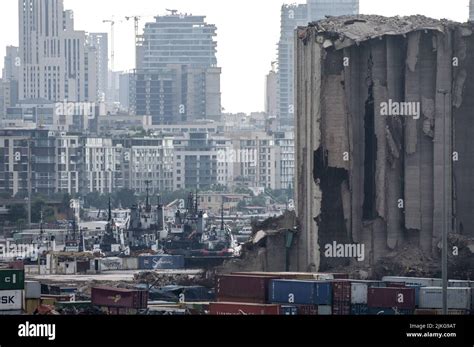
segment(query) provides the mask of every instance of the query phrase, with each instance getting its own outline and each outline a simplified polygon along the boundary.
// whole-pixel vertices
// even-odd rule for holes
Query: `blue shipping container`
[[[291,280],[272,280],[270,284],[269,293],[269,297],[272,303],[279,303],[303,305],[332,305],[332,284],[329,282],[301,281]]]
[[[420,288],[422,288],[422,286],[420,285],[407,285],[407,287],[411,288],[415,288],[415,306],[418,307],[419,307],[419,300],[420,292]]]
[[[178,255],[158,255],[156,256],[142,256],[138,257],[139,269],[142,270],[149,270],[170,269],[183,269],[185,261],[184,256]]]
[[[365,304],[354,304],[352,305],[351,306],[351,315],[368,315],[369,309],[367,305]]]

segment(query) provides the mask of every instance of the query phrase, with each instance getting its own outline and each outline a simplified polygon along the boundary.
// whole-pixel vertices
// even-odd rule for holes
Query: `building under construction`
[[[326,19],[297,29],[296,58],[296,143],[297,149],[296,204],[300,233],[298,244],[298,262],[300,269],[311,263],[323,270],[336,266],[349,265],[348,257],[324,254],[326,245],[364,244],[365,254],[362,264],[367,267],[375,264],[388,253],[395,253],[407,247],[414,247],[429,259],[438,259],[444,219],[450,234],[468,238],[474,236],[474,39],[472,24],[463,24],[417,16],[388,18],[377,16],[345,16]]]

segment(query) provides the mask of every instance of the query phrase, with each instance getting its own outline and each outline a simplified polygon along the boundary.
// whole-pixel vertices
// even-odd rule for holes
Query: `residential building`
[[[206,190],[218,183],[218,154],[214,144],[208,133],[188,133],[181,136],[176,136],[173,143],[175,148],[174,155],[174,189],[177,190],[185,189],[190,190]]]
[[[280,40],[278,46],[278,79],[279,127],[290,128],[294,127],[294,117],[295,113],[294,98],[294,59],[295,29],[299,26],[307,25],[309,22],[322,19],[326,16],[335,16],[357,14],[359,13],[359,0],[308,0],[307,4],[291,5],[283,5],[281,11],[281,31]]]
[[[116,151],[111,138],[89,137],[84,140],[84,188],[83,186],[84,192],[112,193],[117,188],[114,184],[115,176],[117,172],[121,172],[120,163],[116,155]]]
[[[108,58],[108,33],[89,33],[87,36],[87,44],[92,48],[95,53],[96,73],[96,79],[97,101],[105,101],[107,100],[106,96],[108,91],[108,73],[109,69]]]
[[[150,193],[157,194],[163,191],[173,191],[173,161],[174,157],[173,138],[169,137],[149,137],[143,138],[120,139],[114,140],[114,146],[122,149],[127,153],[123,157],[123,163],[127,165],[122,165],[125,172],[124,179],[128,182],[123,185],[139,193],[146,193],[147,187]]]
[[[260,187],[272,189],[280,189],[279,174],[280,176],[280,148],[276,146],[273,136],[263,132],[247,132],[243,133],[236,133],[232,135],[234,148],[236,155],[234,171],[234,179],[236,185],[246,187]]]
[[[30,189],[32,193],[41,194],[47,196],[54,194],[57,190],[56,173],[55,135],[46,130],[14,129],[0,129],[0,192],[4,192],[14,196],[18,195],[26,197]]]
[[[57,191],[61,193],[76,194],[82,193],[83,184],[82,179],[84,159],[83,156],[83,139],[81,135],[67,134],[63,132],[56,132],[56,142],[55,146],[57,150]]]
[[[56,102],[66,100],[74,102],[97,101],[96,78],[96,70],[95,53],[92,48],[86,45],[86,36],[84,31],[74,31],[74,17],[72,11],[65,11],[63,7],[63,0],[19,0],[19,53],[21,64],[19,83],[19,100],[34,99],[44,99]]]
[[[278,132],[274,133],[275,145],[280,148],[279,164],[279,178],[277,178],[278,183],[277,184],[279,189],[294,189],[295,167],[295,137],[294,132]]]
[[[474,21],[474,0],[470,0],[469,11],[470,9],[469,16],[469,21]]]
[[[272,65],[272,69],[266,77],[265,100],[265,112],[269,118],[276,118],[278,113],[278,93],[277,95],[278,87],[278,77],[277,72],[273,63]]]
[[[205,16],[197,16],[173,13],[172,15],[157,16],[155,22],[146,23],[142,40],[138,50],[137,69],[130,78],[130,111],[134,114],[142,116],[151,116],[153,125],[166,124],[174,124],[185,121],[204,119],[220,120],[221,114],[221,102],[220,81],[221,69],[217,67],[216,48],[217,44],[214,40],[216,33],[216,26],[205,22]]]

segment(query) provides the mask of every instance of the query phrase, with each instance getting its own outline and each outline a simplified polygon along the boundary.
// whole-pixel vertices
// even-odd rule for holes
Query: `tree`
[[[24,205],[13,205],[9,207],[9,212],[7,216],[7,220],[10,222],[15,223],[21,220],[26,220],[28,216],[27,215],[27,211]]]
[[[130,209],[133,205],[137,205],[137,198],[134,191],[129,189],[122,189],[117,191],[112,194],[112,200],[114,208],[118,208],[121,207],[125,209]]]
[[[86,208],[90,208],[92,207],[98,209],[104,210],[108,208],[108,196],[106,195],[101,195],[100,193],[96,192],[92,192],[87,194],[84,198],[84,207]]]

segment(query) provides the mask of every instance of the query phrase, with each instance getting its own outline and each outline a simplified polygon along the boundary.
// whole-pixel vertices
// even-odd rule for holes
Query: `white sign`
[[[16,290],[12,291],[0,291],[0,311],[19,310],[23,309],[22,308],[22,295],[23,291],[21,290]]]

